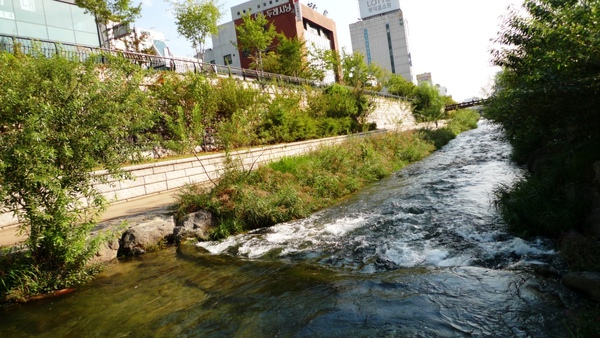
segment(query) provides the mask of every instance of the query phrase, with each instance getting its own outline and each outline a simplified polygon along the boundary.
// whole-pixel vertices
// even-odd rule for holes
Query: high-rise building
[[[350,25],[352,49],[363,54],[368,64],[375,64],[393,74],[399,74],[409,81],[413,81],[411,54],[409,50],[408,31],[408,25],[400,8],[399,0],[359,0],[361,20]]]
[[[0,44],[10,44],[8,40],[24,38],[18,42],[22,44],[31,44],[31,39],[40,41],[40,43],[53,42],[94,47],[100,47],[100,36],[94,16],[84,13],[84,9],[76,6],[73,0],[0,0]]]
[[[277,32],[282,33],[289,38],[297,37],[305,41],[307,49],[322,49],[339,51],[335,22],[323,14],[301,3],[297,0],[251,0],[230,8],[233,21],[224,24],[219,27],[219,33],[212,37],[212,49],[206,51],[204,57],[205,61],[222,65],[231,65],[235,67],[249,68],[251,63],[250,55],[245,55],[238,50],[231,41],[237,41],[237,32],[235,27],[243,23],[242,17],[247,14],[255,14],[262,13],[275,27]],[[325,82],[333,82],[333,76],[331,72]],[[276,46],[272,46],[268,49],[272,49]]]

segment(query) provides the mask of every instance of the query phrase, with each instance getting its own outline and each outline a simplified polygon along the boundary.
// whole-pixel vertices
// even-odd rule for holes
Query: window
[[[386,24],[386,28],[388,44],[391,67],[391,70],[394,75],[396,73],[395,66],[393,51],[391,36],[391,34],[389,24]]]
[[[83,9],[69,3],[50,0],[0,0],[0,34],[67,43],[75,43],[99,47],[99,36],[97,26],[93,16],[85,13]]]
[[[372,62],[372,58],[371,55],[369,38],[368,31],[367,29],[364,29],[364,35],[367,58],[367,62],[369,66]]]
[[[230,54],[224,56],[224,65],[231,65],[232,63],[232,55]]]

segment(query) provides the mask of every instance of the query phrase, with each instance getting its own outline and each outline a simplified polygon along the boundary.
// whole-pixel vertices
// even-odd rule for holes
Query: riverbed
[[[440,151],[349,197],[337,205],[303,220],[288,223],[215,242],[206,242],[121,260],[112,264],[92,282],[69,294],[28,304],[5,307],[0,310],[0,337],[413,337],[451,337],[474,336],[507,337],[568,337],[566,317],[569,304],[577,301],[576,295],[560,284],[559,273],[561,263],[550,240],[542,238],[525,240],[509,235],[492,204],[494,186],[516,180],[523,172],[510,161],[510,147],[502,138],[502,131],[489,121],[481,120],[477,129],[461,134]]]

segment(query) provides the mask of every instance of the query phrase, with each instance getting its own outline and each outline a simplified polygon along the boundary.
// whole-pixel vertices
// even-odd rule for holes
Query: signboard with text
[[[299,0],[294,0],[294,4],[296,17],[296,21],[298,22],[302,22],[302,17],[301,6]]]
[[[373,16],[381,14],[400,9],[400,0],[359,0],[360,15],[362,19]]]

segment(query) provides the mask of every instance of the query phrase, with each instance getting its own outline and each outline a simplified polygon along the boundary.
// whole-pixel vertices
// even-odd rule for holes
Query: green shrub
[[[202,75],[189,72],[184,75],[166,72],[160,74],[155,85],[150,86],[150,94],[156,102],[158,112],[157,123],[153,130],[156,141],[167,148],[178,153],[189,153],[194,147],[203,143],[205,129],[214,125],[218,107],[217,92],[210,80]]]
[[[82,63],[58,57],[30,56],[0,53],[0,124],[2,131],[0,142],[0,197],[6,210],[14,212],[21,222],[21,229],[28,234],[24,258],[13,261],[16,265],[8,267],[2,280],[7,289],[23,284],[27,284],[23,292],[36,292],[59,288],[87,274],[87,264],[104,238],[90,234],[107,201],[94,189],[94,185],[111,177],[121,178],[125,176],[120,169],[120,165],[136,157],[136,144],[132,141],[152,126],[152,112],[146,94],[140,89],[146,73],[126,60],[104,56],[111,61],[109,66],[97,65],[90,61]],[[93,171],[105,168],[109,174],[105,177],[94,176]]]
[[[308,154],[291,158],[284,158],[251,172],[242,171],[232,164],[214,188],[206,193],[190,186],[180,198],[178,217],[182,217],[186,213],[202,209],[211,211],[221,221],[210,237],[216,239],[231,234],[305,217],[318,210],[328,206],[345,196],[354,192],[368,184],[387,176],[411,162],[421,159],[436,149],[431,143],[421,138],[419,133],[389,133],[351,139],[341,145],[322,148]]]

